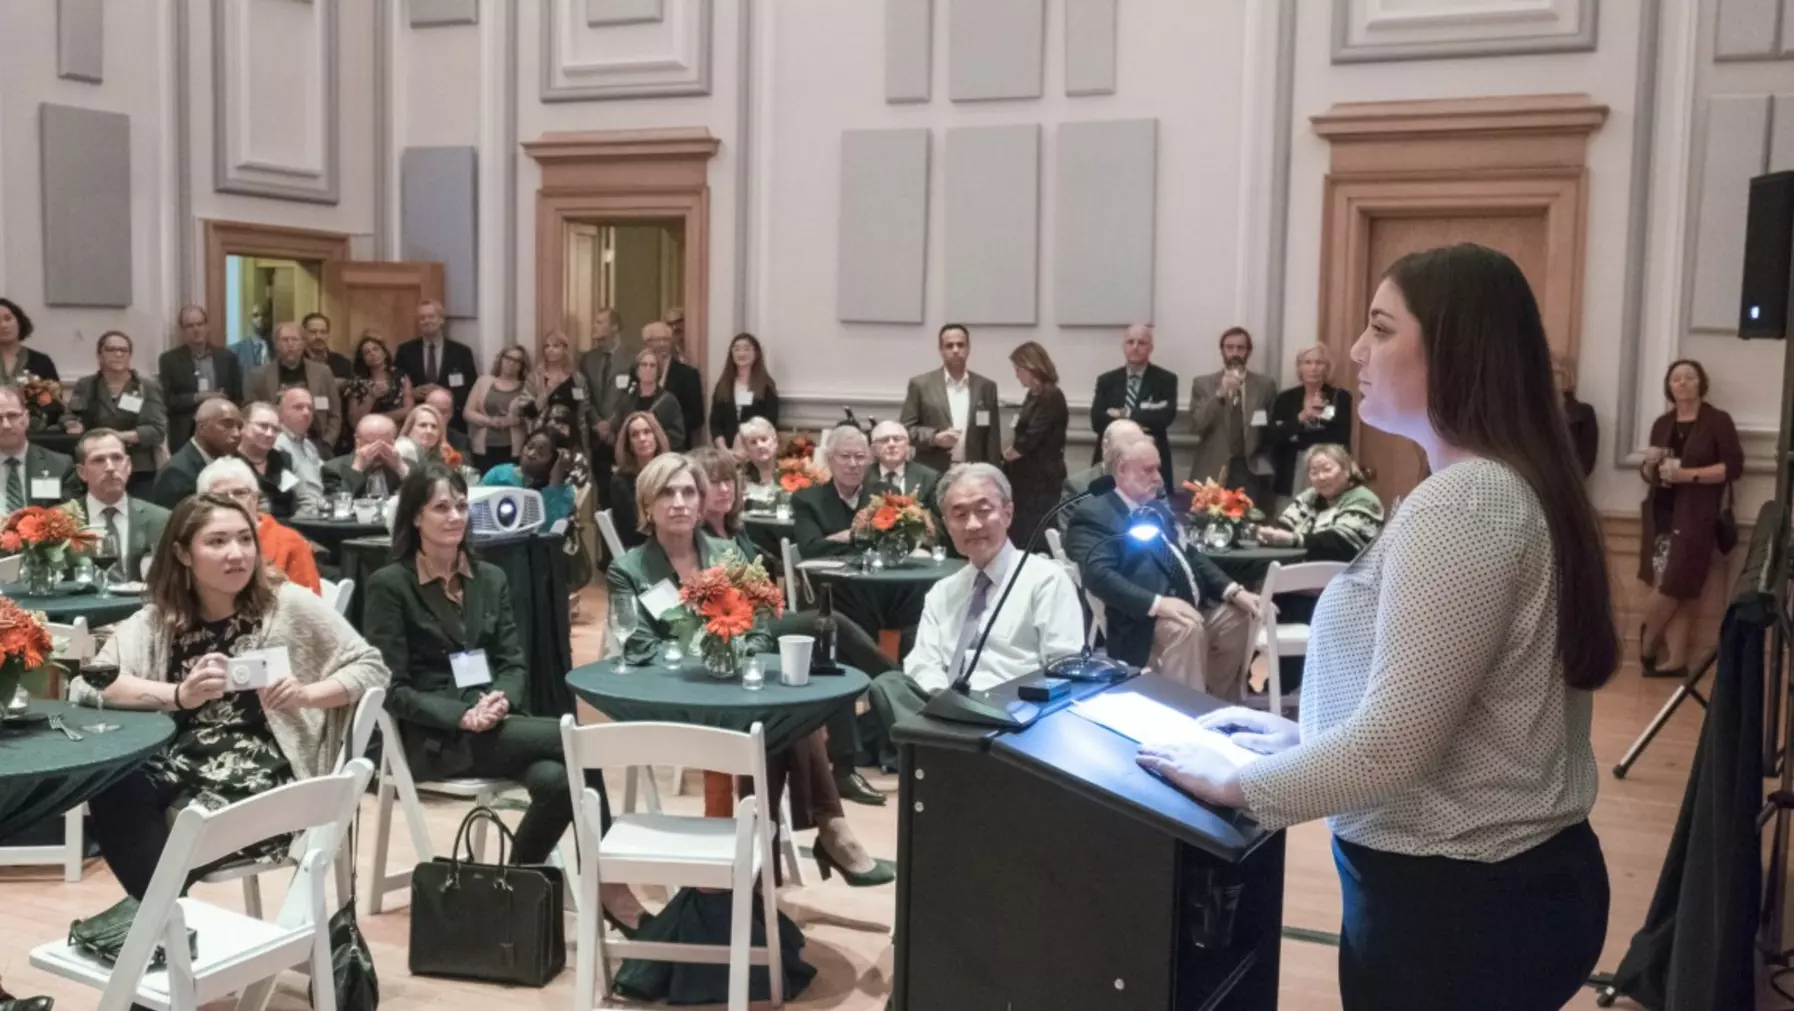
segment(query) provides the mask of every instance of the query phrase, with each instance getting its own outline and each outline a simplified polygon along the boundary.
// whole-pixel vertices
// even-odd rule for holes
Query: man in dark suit
[[[1154,349],[1154,330],[1150,324],[1134,324],[1127,328],[1124,338],[1125,366],[1098,376],[1090,409],[1092,430],[1101,438],[1111,423],[1119,419],[1130,419],[1152,438],[1160,454],[1162,478],[1166,488],[1174,487],[1168,429],[1176,419],[1178,404],[1178,379],[1175,373],[1152,364],[1150,359]],[[1092,455],[1092,464],[1101,463],[1101,444]]]
[[[1064,538],[1068,557],[1079,567],[1083,588],[1106,605],[1107,645],[1110,655],[1178,680],[1232,703],[1243,700],[1252,616],[1258,612],[1259,600],[1199,553],[1183,560],[1177,548],[1157,539],[1139,540],[1128,532],[1149,517],[1164,530],[1171,530],[1169,513],[1158,499],[1160,472],[1157,450],[1148,439],[1112,443],[1105,460],[1117,484],[1113,491],[1086,501],[1076,511]]]
[[[183,344],[161,354],[158,361],[158,376],[164,393],[168,425],[168,448],[170,453],[178,452],[192,438],[196,413],[200,405],[208,400],[219,399],[240,403],[243,397],[242,374],[237,356],[213,347],[210,341],[209,322],[205,309],[198,305],[187,305],[177,315]]]
[[[681,343],[675,336],[675,330],[668,322],[653,322],[643,328],[643,345],[653,351],[663,364],[664,386],[679,405],[684,421],[683,445],[674,445],[673,450],[682,452],[706,443],[704,432],[706,398],[701,375],[697,369],[683,361]]]
[[[369,413],[357,425],[354,433],[355,451],[333,458],[323,465],[323,486],[326,495],[347,492],[356,498],[367,497],[385,498],[396,493],[409,468],[395,448],[397,429],[391,419],[382,414]]]
[[[856,427],[844,425],[827,433],[826,463],[831,473],[831,481],[798,491],[792,497],[795,545],[804,559],[852,555],[856,550],[852,542],[851,526],[854,515],[865,506],[871,492],[866,477],[871,458],[867,438]],[[875,623],[864,627],[880,627]]]
[[[352,362],[348,357],[333,350],[329,346],[331,323],[328,317],[319,312],[312,312],[302,317],[301,326],[306,336],[306,358],[325,364],[337,381],[346,381],[354,378]]]
[[[0,503],[7,513],[28,505],[56,505],[74,496],[78,485],[70,457],[28,441],[29,414],[18,388],[13,386],[0,386]]]
[[[442,304],[428,299],[419,305],[417,312],[417,337],[400,344],[395,357],[396,368],[410,380],[414,389],[429,385],[441,385],[451,394],[452,409],[447,420],[449,427],[465,434],[466,426],[462,413],[479,369],[472,349],[467,345],[448,338],[444,332],[445,317]]]
[[[871,434],[871,451],[876,463],[871,475],[871,482],[879,489],[914,497],[931,511],[937,511],[935,492],[941,473],[910,459],[911,445],[907,429],[896,421],[887,420],[876,424]]]
[[[170,515],[168,510],[147,501],[126,496],[126,486],[131,473],[131,462],[125,445],[115,430],[95,428],[87,431],[75,445],[75,475],[82,487],[77,499],[83,506],[87,525],[105,530],[117,538],[121,549],[120,566],[127,580],[136,580],[142,576],[141,559],[153,555]]]
[[[915,450],[916,461],[942,474],[956,462],[985,462],[1001,467],[1003,444],[996,383],[968,370],[970,331],[961,324],[946,324],[936,338],[944,368],[910,378],[899,420],[907,428]]]
[[[195,492],[198,475],[212,460],[236,453],[243,431],[243,418],[236,405],[221,399],[212,399],[202,403],[197,413],[197,424],[192,440],[172,456],[163,470],[158,473],[150,498],[157,505],[171,510],[181,501]]]
[[[1087,491],[1097,479],[1108,474],[1107,468],[1101,461],[1112,445],[1126,441],[1145,439],[1146,435],[1136,422],[1125,418],[1113,420],[1103,431],[1098,447],[1099,459],[1094,466],[1067,476],[1062,488],[1061,504]],[[1075,510],[1062,510],[1055,519],[1061,532],[1066,529]]]

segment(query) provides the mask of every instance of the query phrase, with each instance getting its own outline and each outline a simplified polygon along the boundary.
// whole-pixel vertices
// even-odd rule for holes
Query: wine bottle
[[[812,667],[830,668],[837,665],[836,653],[838,634],[838,623],[834,616],[833,585],[824,586],[824,591],[818,614],[813,627],[814,642],[812,656]]]

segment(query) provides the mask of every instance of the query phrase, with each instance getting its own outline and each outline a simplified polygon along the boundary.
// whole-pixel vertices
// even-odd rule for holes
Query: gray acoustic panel
[[[1786,58],[1794,58],[1794,0],[1783,0],[1781,44],[1782,55]]]
[[[918,323],[924,322],[929,178],[930,132],[925,128],[843,131],[841,142],[839,228],[837,264],[837,317],[849,322]]]
[[[933,0],[885,0],[884,54],[886,101],[892,103],[926,103],[932,98],[932,62]]]
[[[1773,96],[1770,136],[1770,147],[1766,170],[1770,172],[1794,170],[1794,93],[1785,93]]]
[[[1724,61],[1775,58],[1779,50],[1777,31],[1783,0],[1719,0],[1714,45],[1714,59]]]
[[[408,147],[401,154],[401,259],[409,261],[438,261],[444,264],[447,315],[464,319],[478,316],[477,150],[471,146],[447,147]]]
[[[968,101],[1040,98],[1043,93],[1045,0],[951,0],[949,16],[949,98],[954,101]]]
[[[133,300],[132,271],[132,195],[130,119],[127,115],[44,103],[40,107],[40,169],[43,234],[44,301],[49,306],[129,307]]]
[[[1748,204],[1748,179],[1765,171],[1771,98],[1766,95],[1723,95],[1709,99],[1706,112],[1706,138],[1699,179],[1690,319],[1690,327],[1696,331],[1734,333],[1736,329]]]
[[[104,58],[103,25],[104,21],[103,0],[58,0],[58,48],[57,53],[58,77],[97,84],[102,83]]]
[[[946,131],[945,170],[945,317],[967,323],[1033,325],[1038,319],[1040,127],[1036,124],[953,128]]]
[[[408,14],[410,28],[421,28],[460,25],[474,25],[478,23],[478,0],[408,0]]]
[[[1117,326],[1154,319],[1157,125],[1156,119],[1062,123],[1056,137],[1054,322],[1062,326]]]
[[[1070,96],[1106,95],[1115,93],[1117,68],[1117,0],[1064,0],[1065,58],[1065,93]]]
[[[665,19],[664,0],[586,0],[586,21],[588,26],[597,27],[650,23],[657,23]]]

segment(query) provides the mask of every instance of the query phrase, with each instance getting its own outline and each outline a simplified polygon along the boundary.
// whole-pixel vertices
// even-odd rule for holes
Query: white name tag
[[[457,687],[462,689],[487,685],[492,681],[486,656],[482,649],[473,651],[451,654],[450,659],[452,673]]]
[[[1260,427],[1265,426],[1268,422],[1266,410],[1260,409],[1253,412],[1250,423],[1253,427]]]
[[[30,496],[34,499],[60,499],[62,494],[62,487],[59,479],[51,477],[36,477],[30,481]]]
[[[137,412],[141,410],[143,406],[143,400],[141,396],[134,394],[126,394],[119,397],[118,406],[120,410],[128,412]]]
[[[629,376],[626,374],[619,374],[614,377],[614,385],[618,390],[627,389],[629,382]]]
[[[202,375],[196,376],[196,391],[202,393],[210,391],[210,380]]]
[[[736,388],[734,396],[735,404],[739,407],[747,407],[752,405],[754,399],[754,395],[752,389]]]
[[[974,420],[973,425],[981,427],[989,427],[991,423],[989,410],[979,410],[974,413]]]
[[[450,373],[447,378],[447,385],[451,388],[459,388],[463,386],[465,381],[463,375],[459,373]]]
[[[277,646],[246,651],[237,655],[241,658],[261,659],[265,663],[270,681],[291,676],[290,660],[288,648],[284,646]]]
[[[294,472],[289,471],[283,471],[278,483],[278,490],[282,492],[288,491],[299,484],[299,480]]]
[[[1333,420],[1336,415],[1336,407],[1332,404],[1328,404],[1321,410],[1320,417],[1324,420]]]
[[[1168,405],[1168,401],[1163,400],[1157,401],[1143,401],[1138,405],[1141,410],[1151,410],[1162,409]]]
[[[327,413],[330,409],[330,401],[328,397],[324,396],[317,396],[314,401],[314,407],[317,412]]]
[[[582,402],[586,399],[586,392],[584,388],[576,385],[572,389],[572,396],[575,401]]]
[[[672,609],[680,605],[679,589],[669,580],[663,580],[639,596],[642,605],[655,619],[661,619]]]

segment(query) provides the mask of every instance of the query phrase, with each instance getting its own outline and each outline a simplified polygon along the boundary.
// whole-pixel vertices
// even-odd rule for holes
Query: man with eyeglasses
[[[75,445],[75,473],[87,490],[80,500],[84,506],[87,525],[113,535],[120,549],[120,567],[129,581],[142,577],[141,560],[154,553],[171,512],[149,501],[127,496],[127,483],[132,471],[132,463],[124,443],[116,431],[96,427],[84,433]]]
[[[216,350],[210,340],[209,320],[205,308],[192,303],[181,309],[177,318],[182,344],[159,355],[158,377],[164,393],[168,425],[168,449],[171,454],[179,451],[193,436],[196,412],[205,401],[221,398],[233,402],[242,401],[242,373],[237,356]]]
[[[55,505],[74,496],[73,462],[70,457],[28,441],[29,415],[18,387],[0,385],[0,497],[8,513],[28,505]]]

